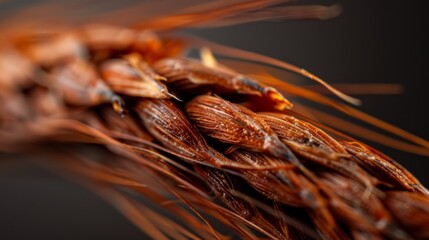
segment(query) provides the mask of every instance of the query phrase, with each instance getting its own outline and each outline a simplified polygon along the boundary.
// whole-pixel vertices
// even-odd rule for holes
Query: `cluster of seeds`
[[[153,238],[198,239],[224,238],[225,234],[213,227],[205,217],[210,216],[245,238],[256,238],[261,234],[278,239],[429,239],[429,192],[405,169],[388,157],[362,143],[322,129],[309,122],[292,108],[292,104],[276,89],[218,63],[206,53],[202,62],[179,56],[184,43],[175,39],[162,39],[150,32],[104,26],[90,26],[66,33],[56,31],[19,34],[3,42],[0,51],[0,121],[1,151],[45,152],[63,159],[61,163],[69,170],[93,180],[106,190],[123,212]],[[124,188],[134,191],[154,201],[183,221],[179,224],[125,196]],[[58,149],[46,148],[46,142],[58,144]],[[179,200],[178,204],[166,204],[173,199]]]

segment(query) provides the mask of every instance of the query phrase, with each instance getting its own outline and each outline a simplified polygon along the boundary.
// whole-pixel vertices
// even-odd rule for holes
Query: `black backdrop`
[[[341,3],[344,9],[340,17],[326,21],[297,21],[276,23],[268,22],[243,25],[218,29],[192,31],[192,33],[229,45],[261,53],[287,61],[311,71],[332,83],[357,83],[362,82],[385,83],[398,83],[404,86],[404,93],[400,95],[358,96],[363,102],[362,110],[429,140],[427,108],[428,100],[428,61],[429,55],[427,31],[426,12],[423,1],[353,1],[327,1]],[[144,235],[115,210],[97,196],[78,185],[61,178],[54,173],[31,165],[19,164],[11,164],[0,169],[0,239],[145,239]],[[382,151],[393,157],[417,176],[425,185],[429,186],[428,170],[429,166],[428,158],[404,153],[373,144]],[[12,160],[10,156],[3,156]]]

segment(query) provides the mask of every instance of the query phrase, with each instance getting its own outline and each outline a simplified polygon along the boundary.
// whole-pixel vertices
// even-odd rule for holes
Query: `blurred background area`
[[[223,44],[259,53],[286,61],[312,72],[331,83],[378,83],[401,84],[403,93],[382,95],[374,94],[356,95],[364,103],[359,109],[417,135],[425,139],[429,139],[428,114],[428,86],[429,78],[427,73],[429,54],[427,31],[428,27],[427,15],[424,1],[368,1],[337,0],[339,1],[297,1],[293,4],[301,4],[321,3],[325,5],[340,4],[343,10],[340,16],[326,21],[308,20],[251,23],[220,28],[187,30],[186,32]],[[101,198],[78,184],[60,175],[12,155],[0,154],[0,239],[147,239],[144,235],[118,212]],[[406,153],[377,144],[365,141],[398,161],[415,175],[424,185],[429,186],[429,158]],[[97,13],[129,4],[136,4],[136,1],[109,1],[105,4],[95,1],[78,1],[69,4],[80,4],[83,13],[65,11],[64,19],[70,19],[76,24],[95,18]],[[130,24],[155,14],[165,13],[179,9],[173,1],[162,1],[138,1],[145,6],[151,6],[153,9],[142,9],[126,18],[109,20],[121,24]],[[14,1],[0,0],[0,26],[9,26],[17,15],[15,10],[31,4],[36,4],[36,1]],[[180,7],[190,6],[198,1],[182,1]],[[314,86],[312,82],[304,80],[303,84]]]

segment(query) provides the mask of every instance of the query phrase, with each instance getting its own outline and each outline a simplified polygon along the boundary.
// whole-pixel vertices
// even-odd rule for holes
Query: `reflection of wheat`
[[[292,103],[283,97],[280,90],[335,107],[351,115],[408,139],[417,145],[397,143],[406,150],[427,155],[429,145],[426,141],[325,97],[271,77],[259,75],[250,78],[218,63],[207,48],[202,50],[202,62],[178,57],[186,42],[168,38],[161,39],[154,33],[116,27],[94,25],[70,32],[48,31],[15,32],[3,39],[0,54],[0,97],[1,151],[6,152],[25,152],[62,160],[54,162],[61,167],[91,181],[93,187],[114,204],[149,236],[155,239],[204,239],[227,238],[219,224],[229,228],[238,236],[256,240],[262,235],[277,239],[407,239],[411,238],[424,239],[429,237],[429,193],[412,175],[393,160],[362,143],[302,115],[306,112],[292,110]],[[169,17],[139,25],[158,30],[165,30],[198,23],[195,19],[209,20],[218,19],[227,14],[227,18],[217,23],[208,21],[210,26],[238,23],[268,18],[255,10],[277,2],[269,1],[261,5],[254,2],[201,14]],[[238,58],[247,58],[295,71],[321,83],[340,97],[351,102],[355,100],[334,89],[312,74],[287,64],[265,57],[212,44],[213,48]],[[278,8],[277,14],[297,13],[305,17],[318,16],[326,9],[318,7],[300,8]],[[144,204],[129,191],[145,197],[150,203]]]

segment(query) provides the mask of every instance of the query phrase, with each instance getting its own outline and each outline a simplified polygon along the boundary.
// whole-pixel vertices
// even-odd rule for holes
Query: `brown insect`
[[[277,5],[286,1],[261,0],[199,6],[190,13],[151,19],[127,28],[105,24],[89,24],[69,29],[9,27],[0,40],[0,151],[38,154],[61,161],[52,162],[62,169],[88,181],[149,236],[155,239],[227,239],[231,237],[254,239],[264,237],[278,239],[429,239],[429,191],[410,173],[392,159],[364,144],[302,115],[307,108],[296,109],[284,94],[298,95],[337,108],[358,118],[393,131],[419,145],[412,149],[419,153],[428,153],[426,141],[408,134],[308,90],[267,76],[251,76],[219,63],[207,48],[201,48],[201,61],[187,57],[184,50],[202,47],[191,45],[202,41],[176,38],[164,33],[180,28],[219,26],[265,19],[310,18],[322,19],[337,14],[337,7],[308,6],[298,7]],[[352,103],[357,102],[315,76],[294,66],[251,53],[226,48],[231,56],[236,53],[238,58],[262,61],[303,75],[320,83],[338,96]],[[130,191],[146,199],[184,221],[178,222],[163,212],[158,212],[144,205]],[[214,226],[213,220],[232,231],[228,234]],[[225,48],[206,43],[215,50],[225,55]],[[58,148],[47,147],[46,143],[55,144]]]

